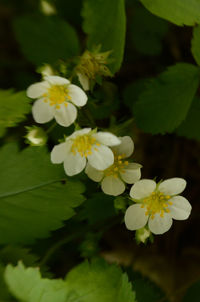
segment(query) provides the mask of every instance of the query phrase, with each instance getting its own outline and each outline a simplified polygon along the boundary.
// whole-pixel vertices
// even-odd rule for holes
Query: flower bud
[[[32,127],[26,127],[26,128],[28,131],[27,135],[25,136],[26,140],[26,142],[32,146],[42,146],[46,144],[47,140],[47,135],[43,129],[39,127],[34,126]]]
[[[150,230],[145,227],[137,230],[136,229],[135,238],[136,236],[136,241],[138,244],[142,242],[142,243],[146,243],[148,239],[152,240],[153,238],[151,233]]]
[[[54,6],[49,2],[44,0],[41,0],[41,9],[44,14],[47,15],[47,16],[56,14],[56,10]]]

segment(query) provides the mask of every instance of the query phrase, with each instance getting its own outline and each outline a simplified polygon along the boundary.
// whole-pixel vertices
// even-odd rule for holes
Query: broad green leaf
[[[11,296],[5,283],[4,278],[4,274],[5,268],[1,262],[0,263],[0,302],[5,302],[10,301]]]
[[[10,245],[5,247],[0,250],[0,261],[5,265],[8,263],[12,263],[13,265],[17,265],[18,261],[21,260],[22,260],[25,265],[28,266],[35,266],[39,259],[39,257],[34,254],[32,254],[30,250],[27,248],[22,247],[18,246],[12,246]]]
[[[128,281],[127,275],[123,273],[120,268],[114,265],[109,265],[102,260],[97,259],[90,263],[86,261],[73,269],[69,272],[66,278],[66,285],[68,289],[69,293],[67,297],[67,301],[74,302],[135,302],[135,295],[132,290],[131,285]]]
[[[168,302],[168,299],[166,299],[164,292],[154,283],[150,280],[146,278],[139,273],[138,272],[134,272],[132,269],[128,269],[128,275],[133,285],[133,289],[136,293],[136,298],[137,302],[157,302],[161,300],[162,301]]]
[[[189,289],[187,289],[185,296],[183,298],[182,302],[199,302],[200,300],[200,281],[199,281],[197,282],[196,282],[189,287]]]
[[[128,84],[125,88],[123,92],[123,98],[124,102],[127,106],[128,107],[133,111],[133,105],[138,99],[140,95],[145,88],[146,84],[147,84],[149,79],[144,78],[142,79],[136,80],[135,82]]]
[[[171,132],[180,125],[185,118],[189,109],[199,84],[200,74],[200,69],[193,65],[184,63],[180,63],[176,65],[169,67],[168,70],[162,73],[156,78],[150,81],[146,86],[143,92],[139,97],[138,101],[133,105],[134,115],[138,126],[145,131],[153,134],[160,133]]]
[[[198,26],[194,28],[193,31],[192,48],[191,47],[192,53],[198,65],[200,65],[200,26]]]
[[[39,269],[30,267],[29,268],[25,268],[22,262],[19,262],[15,268],[11,265],[7,265],[5,272],[5,280],[9,289],[13,296],[14,296],[21,301],[28,302],[66,302],[66,296],[67,292],[65,282],[62,280],[51,280],[42,278]]]
[[[25,56],[32,62],[39,65],[44,63],[48,63],[52,64],[61,59],[66,60],[70,58],[79,54],[79,42],[75,30],[68,23],[61,19],[55,16],[23,16],[17,18],[14,23],[15,34],[18,41]]]
[[[195,97],[193,101],[189,110],[186,118],[181,124],[175,131],[178,135],[187,137],[187,138],[191,139],[195,139],[200,140],[200,98],[196,97]]]
[[[137,7],[137,5],[134,9],[134,14],[132,20],[130,21],[131,33],[130,31],[132,41],[133,41],[135,49],[136,49],[140,52],[145,55],[157,55],[161,53],[162,47],[162,41],[166,33],[168,28],[168,24],[166,21],[159,18],[153,15],[149,12],[143,7]]]
[[[86,302],[135,302],[135,294],[132,290],[131,285],[129,282],[126,274],[122,272],[120,268],[114,265],[109,265],[102,260],[98,259],[91,262],[84,262],[73,269],[67,274],[66,281],[60,280],[51,280],[42,278],[38,268],[26,268],[20,261],[16,267],[8,265],[5,271],[5,281],[12,295],[21,301],[26,302]]]
[[[0,180],[1,184],[0,193],[0,243],[16,243],[20,242],[25,243],[33,242],[34,238],[40,238],[47,237],[50,231],[62,227],[63,221],[73,216],[75,212],[73,208],[78,206],[82,203],[84,199],[82,195],[84,188],[81,183],[67,180],[66,184],[62,184],[58,181],[65,178],[63,171],[61,167],[50,163],[49,156],[45,149],[30,147],[19,153],[16,146],[11,144],[3,147],[0,152],[0,163],[1,167],[0,174]]]
[[[160,17],[168,20],[175,24],[180,25],[187,25],[192,26],[196,24],[194,23],[200,23],[200,1],[198,0],[140,0],[147,9],[152,13]]]
[[[83,25],[83,29],[86,34],[88,34],[88,48],[91,49],[95,46],[100,45],[102,46],[101,51],[107,51],[112,50],[111,57],[113,58],[113,62],[110,66],[111,71],[114,73],[119,70],[123,59],[125,40],[125,28],[126,24],[125,15],[124,0],[85,0],[83,9],[82,13],[84,20]]]
[[[27,97],[25,93],[26,92],[19,92],[15,93],[11,90],[0,90],[0,138],[4,133],[6,129],[7,128],[16,126],[19,122],[23,121],[26,117],[25,115],[30,112],[31,107],[30,105],[30,101]]]
[[[115,215],[114,202],[114,197],[112,196],[106,195],[102,192],[101,192],[93,194],[90,198],[89,197],[86,201],[84,205],[84,212],[83,217],[87,219],[89,224],[94,224],[100,222],[109,218]]]

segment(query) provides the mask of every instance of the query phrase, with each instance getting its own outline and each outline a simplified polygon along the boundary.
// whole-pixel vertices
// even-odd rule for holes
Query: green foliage
[[[148,79],[140,79],[138,80],[137,80],[133,83],[128,84],[125,88],[123,92],[123,100],[127,107],[129,107],[133,112],[133,105],[138,99],[138,98],[145,88],[147,83],[148,83]]]
[[[102,46],[101,51],[108,51],[112,50],[111,57],[113,58],[113,62],[110,66],[111,71],[114,73],[119,70],[122,62],[124,52],[125,36],[125,25],[126,25],[124,4],[124,0],[94,0],[85,0],[83,9],[82,13],[84,20],[83,25],[83,29],[86,34],[88,34],[88,48],[91,49],[95,46],[100,45]]]
[[[14,267],[12,265],[8,265],[5,272],[5,279],[7,284],[10,291],[15,297],[21,301],[28,302],[53,302],[57,301],[62,302],[66,302],[66,295],[67,291],[63,280],[51,280],[42,278],[38,268],[25,268],[23,264],[19,261],[18,266]]]
[[[186,118],[182,123],[176,130],[176,133],[181,136],[184,136],[190,139],[193,139],[200,140],[200,118],[199,120],[200,112],[200,98],[197,97],[196,96],[192,102],[192,103]]]
[[[0,250],[0,258],[1,262],[5,265],[8,263],[12,263],[13,265],[17,265],[18,260],[22,260],[25,265],[28,266],[35,266],[38,261],[38,256],[32,254],[28,248],[26,248],[18,246],[14,246],[8,245],[10,246],[5,246],[4,248]]]
[[[88,221],[88,223],[92,225],[107,219],[115,215],[114,202],[114,198],[113,196],[105,195],[104,193],[100,192],[98,193],[94,193],[91,197],[87,199],[84,205],[84,216]]]
[[[81,17],[80,12],[82,5],[83,0],[78,0],[74,1],[68,0],[52,0],[52,3],[54,3],[56,8],[57,13],[67,20],[71,24],[75,24],[78,26],[80,26],[82,21]]]
[[[168,27],[168,23],[162,19],[158,18],[147,11],[145,8],[141,7],[135,7],[134,11],[134,15],[131,21],[131,37],[134,44],[135,49],[136,49],[140,52],[145,55],[157,55],[161,52],[162,48],[162,40],[167,31]]]
[[[198,27],[194,27],[193,32],[192,46],[191,50],[194,57],[198,65],[200,65],[200,26],[196,26]]]
[[[6,286],[4,279],[4,272],[5,268],[1,263],[0,261],[0,302],[5,302],[10,301],[11,296]]]
[[[182,301],[183,302],[199,302],[200,300],[200,281],[193,283],[192,286],[188,288],[190,289],[187,289],[186,293]]]
[[[156,78],[150,81],[136,103],[135,103],[133,108],[137,125],[145,131],[153,134],[160,133],[171,132],[180,125],[180,124],[185,118],[189,109],[194,96],[198,87],[199,83],[200,69],[193,65],[184,63],[179,63],[178,65],[172,66],[166,71],[162,73]]]
[[[177,25],[187,25],[191,26],[196,24],[194,23],[200,23],[200,1],[198,0],[140,0],[147,9],[152,13],[160,17],[168,20],[176,24]]]
[[[53,64],[58,60],[66,60],[70,58],[79,54],[79,41],[74,28],[65,21],[55,16],[30,16],[25,16],[19,17],[14,21],[14,26],[16,37],[21,47],[22,51],[27,58],[33,63],[39,65],[45,63]]]
[[[0,243],[6,243],[31,242],[36,238],[41,238],[49,235],[49,231],[62,227],[62,221],[68,219],[75,214],[73,208],[78,206],[82,203],[84,199],[82,195],[84,188],[79,182],[67,181],[65,185],[57,182],[64,178],[63,171],[57,166],[51,164],[46,149],[30,147],[18,153],[17,147],[13,144],[4,146],[0,153],[1,163],[0,182],[1,180],[0,199]]]
[[[136,293],[136,296],[137,302],[155,302],[160,300],[164,298],[164,294],[163,293],[156,285],[146,278],[142,277],[140,274],[136,273],[132,273],[133,283],[133,288]],[[164,301],[167,302],[167,300]]]
[[[74,301],[85,302],[125,302],[135,302],[135,295],[131,288],[131,285],[128,281],[127,275],[122,273],[121,269],[113,265],[109,265],[102,260],[95,260],[90,263],[89,262],[85,262],[76,267],[69,272],[66,279],[66,284],[67,288],[71,291],[68,296],[70,302],[76,302]]]
[[[98,259],[91,262],[85,262],[72,269],[68,274],[65,281],[61,280],[42,279],[38,268],[26,268],[20,261],[16,267],[8,265],[5,272],[5,280],[11,293],[18,299],[25,302],[53,302],[57,301],[62,302],[101,302],[135,302],[135,295],[128,280],[127,275],[122,273],[121,269],[113,265],[109,265],[102,260]]]
[[[17,124],[25,119],[25,115],[30,112],[31,108],[29,99],[26,96],[25,92],[20,92],[14,93],[13,90],[0,90],[0,137],[5,134],[5,129],[9,127],[13,127],[17,125]]]

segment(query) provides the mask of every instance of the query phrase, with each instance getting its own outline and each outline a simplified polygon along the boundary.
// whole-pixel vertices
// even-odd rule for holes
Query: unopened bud
[[[39,127],[34,126],[32,127],[26,127],[28,131],[27,135],[25,136],[26,140],[26,142],[32,146],[42,146],[46,144],[47,140],[47,135],[43,129]]]
[[[153,238],[151,233],[150,230],[145,227],[137,230],[136,231],[135,235],[136,239],[136,242],[139,243],[146,243],[148,239],[152,240]]]
[[[52,15],[56,14],[56,10],[54,6],[49,2],[44,0],[41,0],[41,9],[44,14],[50,16],[48,15]]]

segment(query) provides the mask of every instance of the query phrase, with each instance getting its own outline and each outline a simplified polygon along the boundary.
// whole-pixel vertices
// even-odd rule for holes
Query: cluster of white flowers
[[[51,153],[51,159],[52,163],[57,164],[63,163],[65,172],[69,176],[75,175],[83,171],[84,169],[89,178],[96,182],[100,182],[102,190],[105,194],[117,196],[123,193],[126,188],[126,184],[133,184],[130,192],[130,196],[133,203],[126,211],[125,216],[125,221],[126,227],[130,230],[138,230],[146,226],[153,234],[161,234],[169,230],[172,224],[172,219],[183,220],[189,217],[191,210],[191,205],[184,197],[177,195],[185,189],[186,181],[180,178],[173,178],[156,184],[154,180],[141,179],[141,165],[128,161],[134,150],[134,143],[130,136],[118,137],[108,132],[99,132],[95,129],[87,128],[76,131],[69,136],[65,138],[65,141],[55,146]],[[87,96],[83,90],[79,87],[70,83],[70,81],[62,77],[51,75],[45,75],[43,81],[32,85],[27,90],[27,94],[29,98],[37,99],[33,105],[32,110],[33,117],[35,121],[42,124],[50,121],[54,118],[59,125],[67,127],[74,123],[77,117],[77,107],[83,107],[87,102]]]

